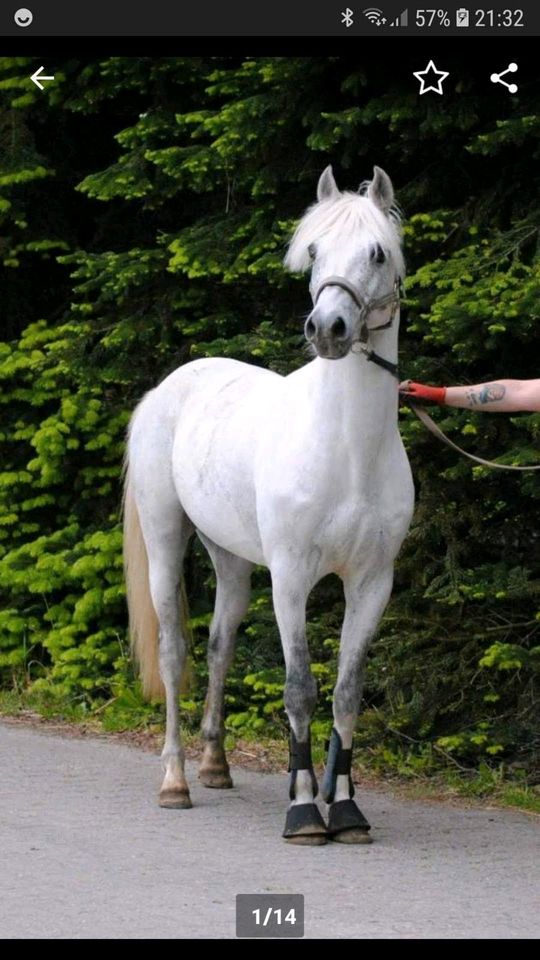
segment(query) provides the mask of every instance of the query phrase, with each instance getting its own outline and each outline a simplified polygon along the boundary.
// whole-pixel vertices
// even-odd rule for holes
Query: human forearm
[[[470,386],[448,387],[445,396],[445,403],[451,406],[470,409],[478,409],[490,412],[499,412],[540,411],[540,379],[523,381],[519,380],[504,379]]]

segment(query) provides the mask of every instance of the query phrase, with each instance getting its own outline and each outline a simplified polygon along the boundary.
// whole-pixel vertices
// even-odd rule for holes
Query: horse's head
[[[373,180],[361,184],[358,193],[339,191],[331,169],[328,165],[319,179],[316,202],[302,218],[291,241],[285,262],[292,271],[305,271],[311,266],[310,290],[314,306],[305,324],[305,336],[321,358],[339,359],[345,356],[356,341],[366,342],[370,332],[387,328],[391,323],[399,301],[399,285],[404,273],[398,212],[394,206],[394,191],[389,177],[380,167],[374,167]]]

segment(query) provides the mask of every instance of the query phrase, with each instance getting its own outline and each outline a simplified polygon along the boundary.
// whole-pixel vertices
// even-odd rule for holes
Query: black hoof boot
[[[354,844],[368,844],[373,841],[369,834],[370,826],[353,799],[333,802],[329,808],[328,837],[335,842]]]
[[[327,842],[327,828],[316,804],[311,803],[291,805],[287,813],[285,827],[282,835],[287,842],[302,845],[321,845]]]

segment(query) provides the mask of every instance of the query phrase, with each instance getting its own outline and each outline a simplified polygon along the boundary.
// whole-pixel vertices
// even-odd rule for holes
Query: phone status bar
[[[347,31],[356,25],[361,32],[373,32],[402,29],[442,34],[455,31],[512,31],[527,31],[528,21],[527,12],[523,7],[485,8],[469,8],[462,6],[456,9],[450,9],[443,7],[404,7],[396,13],[395,8],[374,6],[362,7],[347,6],[339,12],[341,26]]]
[[[518,0],[520,6],[501,5],[487,8],[443,5],[435,7],[406,6],[403,0],[388,0],[387,4],[366,6],[338,0],[334,3],[313,4],[312,0],[273,0],[272,4],[255,4],[250,0],[205,0],[204,4],[171,4],[169,0],[154,0],[151,5],[132,4],[132,0],[93,0],[93,4],[73,4],[72,0],[28,0],[23,6],[3,4],[0,13],[0,38],[63,37],[280,37],[330,37],[423,35],[434,36],[462,35],[538,36],[540,26],[540,4],[535,0]]]

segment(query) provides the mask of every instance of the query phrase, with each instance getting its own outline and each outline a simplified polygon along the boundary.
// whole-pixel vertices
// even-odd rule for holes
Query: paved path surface
[[[425,939],[532,939],[540,936],[540,823],[536,820],[515,812],[398,801],[385,791],[367,790],[361,800],[377,842],[367,847],[328,846],[313,848],[288,846],[279,838],[285,809],[285,777],[236,769],[234,791],[211,791],[200,786],[191,767],[193,810],[163,811],[154,803],[160,780],[159,759],[136,749],[96,739],[68,739],[29,728],[0,722],[0,939],[235,939],[235,893],[304,893],[306,938]]]

